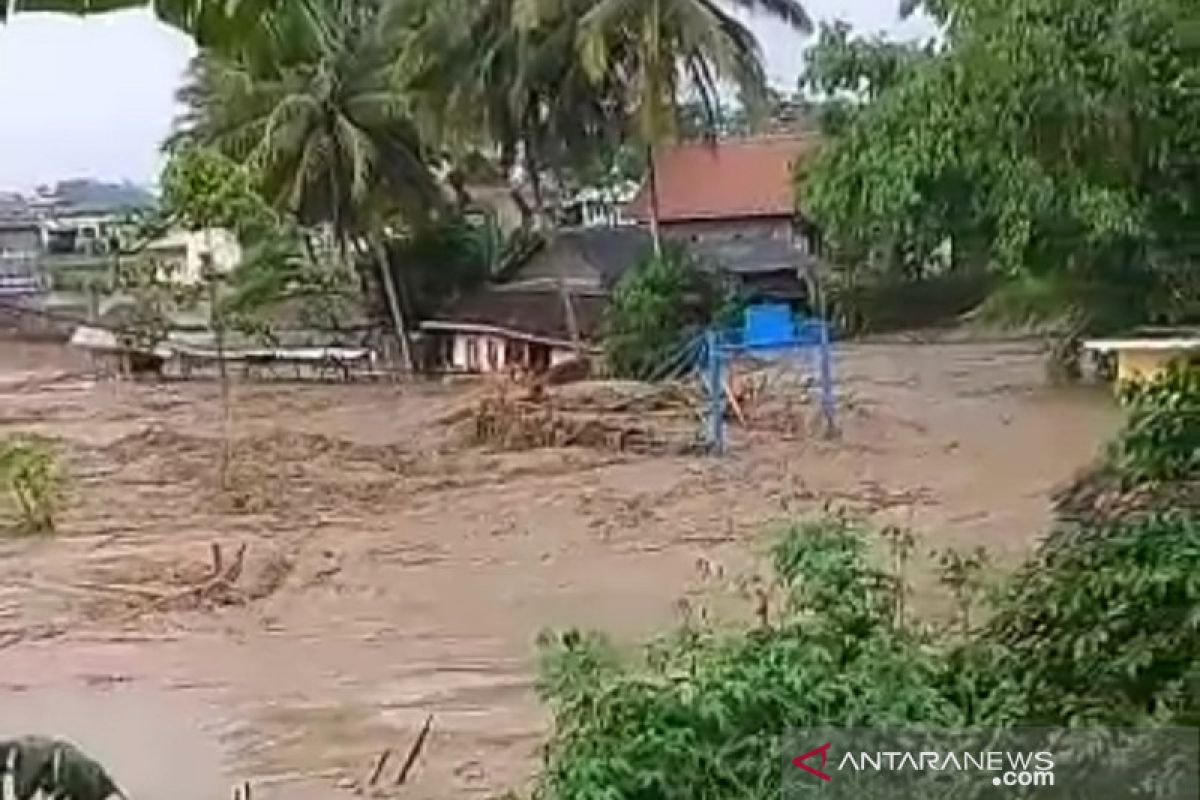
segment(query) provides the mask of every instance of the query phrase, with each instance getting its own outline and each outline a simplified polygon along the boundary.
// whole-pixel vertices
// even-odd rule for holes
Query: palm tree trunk
[[[660,202],[656,169],[656,149],[654,144],[647,144],[648,175],[648,182],[650,206],[649,212],[650,222],[650,231],[655,257],[661,260],[662,256],[662,242],[660,226]]]
[[[371,234],[370,242],[378,267],[395,333],[400,349],[402,370],[412,373],[414,368],[412,349],[404,316],[400,303],[386,248],[378,234]]]

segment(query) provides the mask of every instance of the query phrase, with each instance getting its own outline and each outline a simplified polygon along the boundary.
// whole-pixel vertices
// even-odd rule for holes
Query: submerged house
[[[795,302],[807,296],[805,275],[815,270],[820,239],[816,227],[796,210],[795,174],[797,167],[819,144],[814,136],[779,136],[704,142],[688,142],[663,150],[653,165],[658,191],[658,218],[662,236],[683,243],[710,265],[736,279],[741,289],[752,298]],[[648,228],[651,216],[649,181],[645,181],[640,191],[625,210],[625,216]]]
[[[513,270],[508,279],[479,288],[449,304],[437,316],[421,323],[428,366],[457,372],[482,373],[520,369],[542,371],[572,358],[581,350],[594,349],[610,294],[621,277],[638,263],[651,246],[647,232],[635,227],[577,229],[562,231]]]

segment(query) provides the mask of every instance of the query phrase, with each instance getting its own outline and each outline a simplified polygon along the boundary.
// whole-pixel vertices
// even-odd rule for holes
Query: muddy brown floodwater
[[[1038,351],[1028,344],[865,344],[842,347],[837,356],[843,435],[840,441],[739,430],[726,460],[560,449],[501,454],[468,447],[438,422],[472,388],[451,386],[241,384],[236,388],[230,487],[218,486],[222,417],[215,386],[203,383],[136,384],[92,381],[71,354],[57,348],[0,342],[0,433],[39,432],[60,440],[71,473],[69,501],[53,538],[0,537],[0,734],[37,731],[72,737],[106,761],[134,798],[225,798],[235,780],[254,779],[257,797],[324,798],[349,790],[385,747],[405,752],[427,714],[435,714],[432,734],[404,797],[490,796],[526,783],[548,722],[533,693],[534,637],[546,627],[596,627],[632,644],[673,621],[685,607],[741,613],[720,581],[755,568],[770,522],[832,504],[920,530],[923,549],[983,545],[1002,566],[1025,554],[1048,519],[1048,493],[1091,459],[1115,428],[1117,413],[1104,391],[1046,389]],[[247,547],[236,598],[184,590],[206,584],[213,543],[221,544],[226,565],[240,544]],[[917,605],[934,615],[943,607],[934,583],[917,568]]]

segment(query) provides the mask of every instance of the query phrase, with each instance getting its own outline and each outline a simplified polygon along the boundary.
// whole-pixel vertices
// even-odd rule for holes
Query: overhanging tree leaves
[[[834,247],[854,259],[900,246],[907,250],[907,263],[921,263],[942,241],[952,240],[956,258],[985,263],[1008,274],[1054,274],[1070,295],[1062,301],[1084,315],[1092,331],[1124,325],[1129,319],[1105,319],[1105,309],[1131,310],[1142,320],[1171,323],[1200,315],[1200,284],[1197,280],[1197,225],[1200,221],[1200,164],[1195,157],[1200,129],[1200,59],[1195,58],[1195,31],[1200,29],[1200,8],[1187,0],[1015,0],[947,0],[936,8],[946,26],[946,40],[939,52],[906,67],[902,76],[863,107],[805,175],[801,200],[825,229]],[[1099,310],[1088,298],[1115,293],[1120,299]]]
[[[314,9],[301,5],[291,10],[271,32],[271,46],[250,58],[202,54],[182,95],[190,110],[182,123],[188,136],[250,166],[259,177],[261,191],[274,207],[308,225],[329,225],[347,263],[352,254],[376,261],[406,368],[412,365],[407,326],[383,242],[398,217],[411,226],[442,206],[443,195],[428,165],[426,147],[411,116],[411,103],[395,73],[400,40],[390,35],[385,18],[372,5],[339,0]]]

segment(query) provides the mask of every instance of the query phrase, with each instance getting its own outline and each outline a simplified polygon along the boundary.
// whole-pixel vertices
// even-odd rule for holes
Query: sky
[[[194,48],[188,37],[155,21],[148,12],[130,11],[83,19],[57,15],[24,14],[0,26],[0,190],[30,191],[36,186],[75,176],[152,183],[162,165],[159,147],[178,111],[174,97]],[[924,20],[899,21],[896,0],[806,0],[806,7],[816,20],[844,19],[860,30],[909,38],[929,35],[933,28]],[[792,89],[800,70],[804,41],[783,25],[752,15],[743,15],[762,42],[772,83]]]

